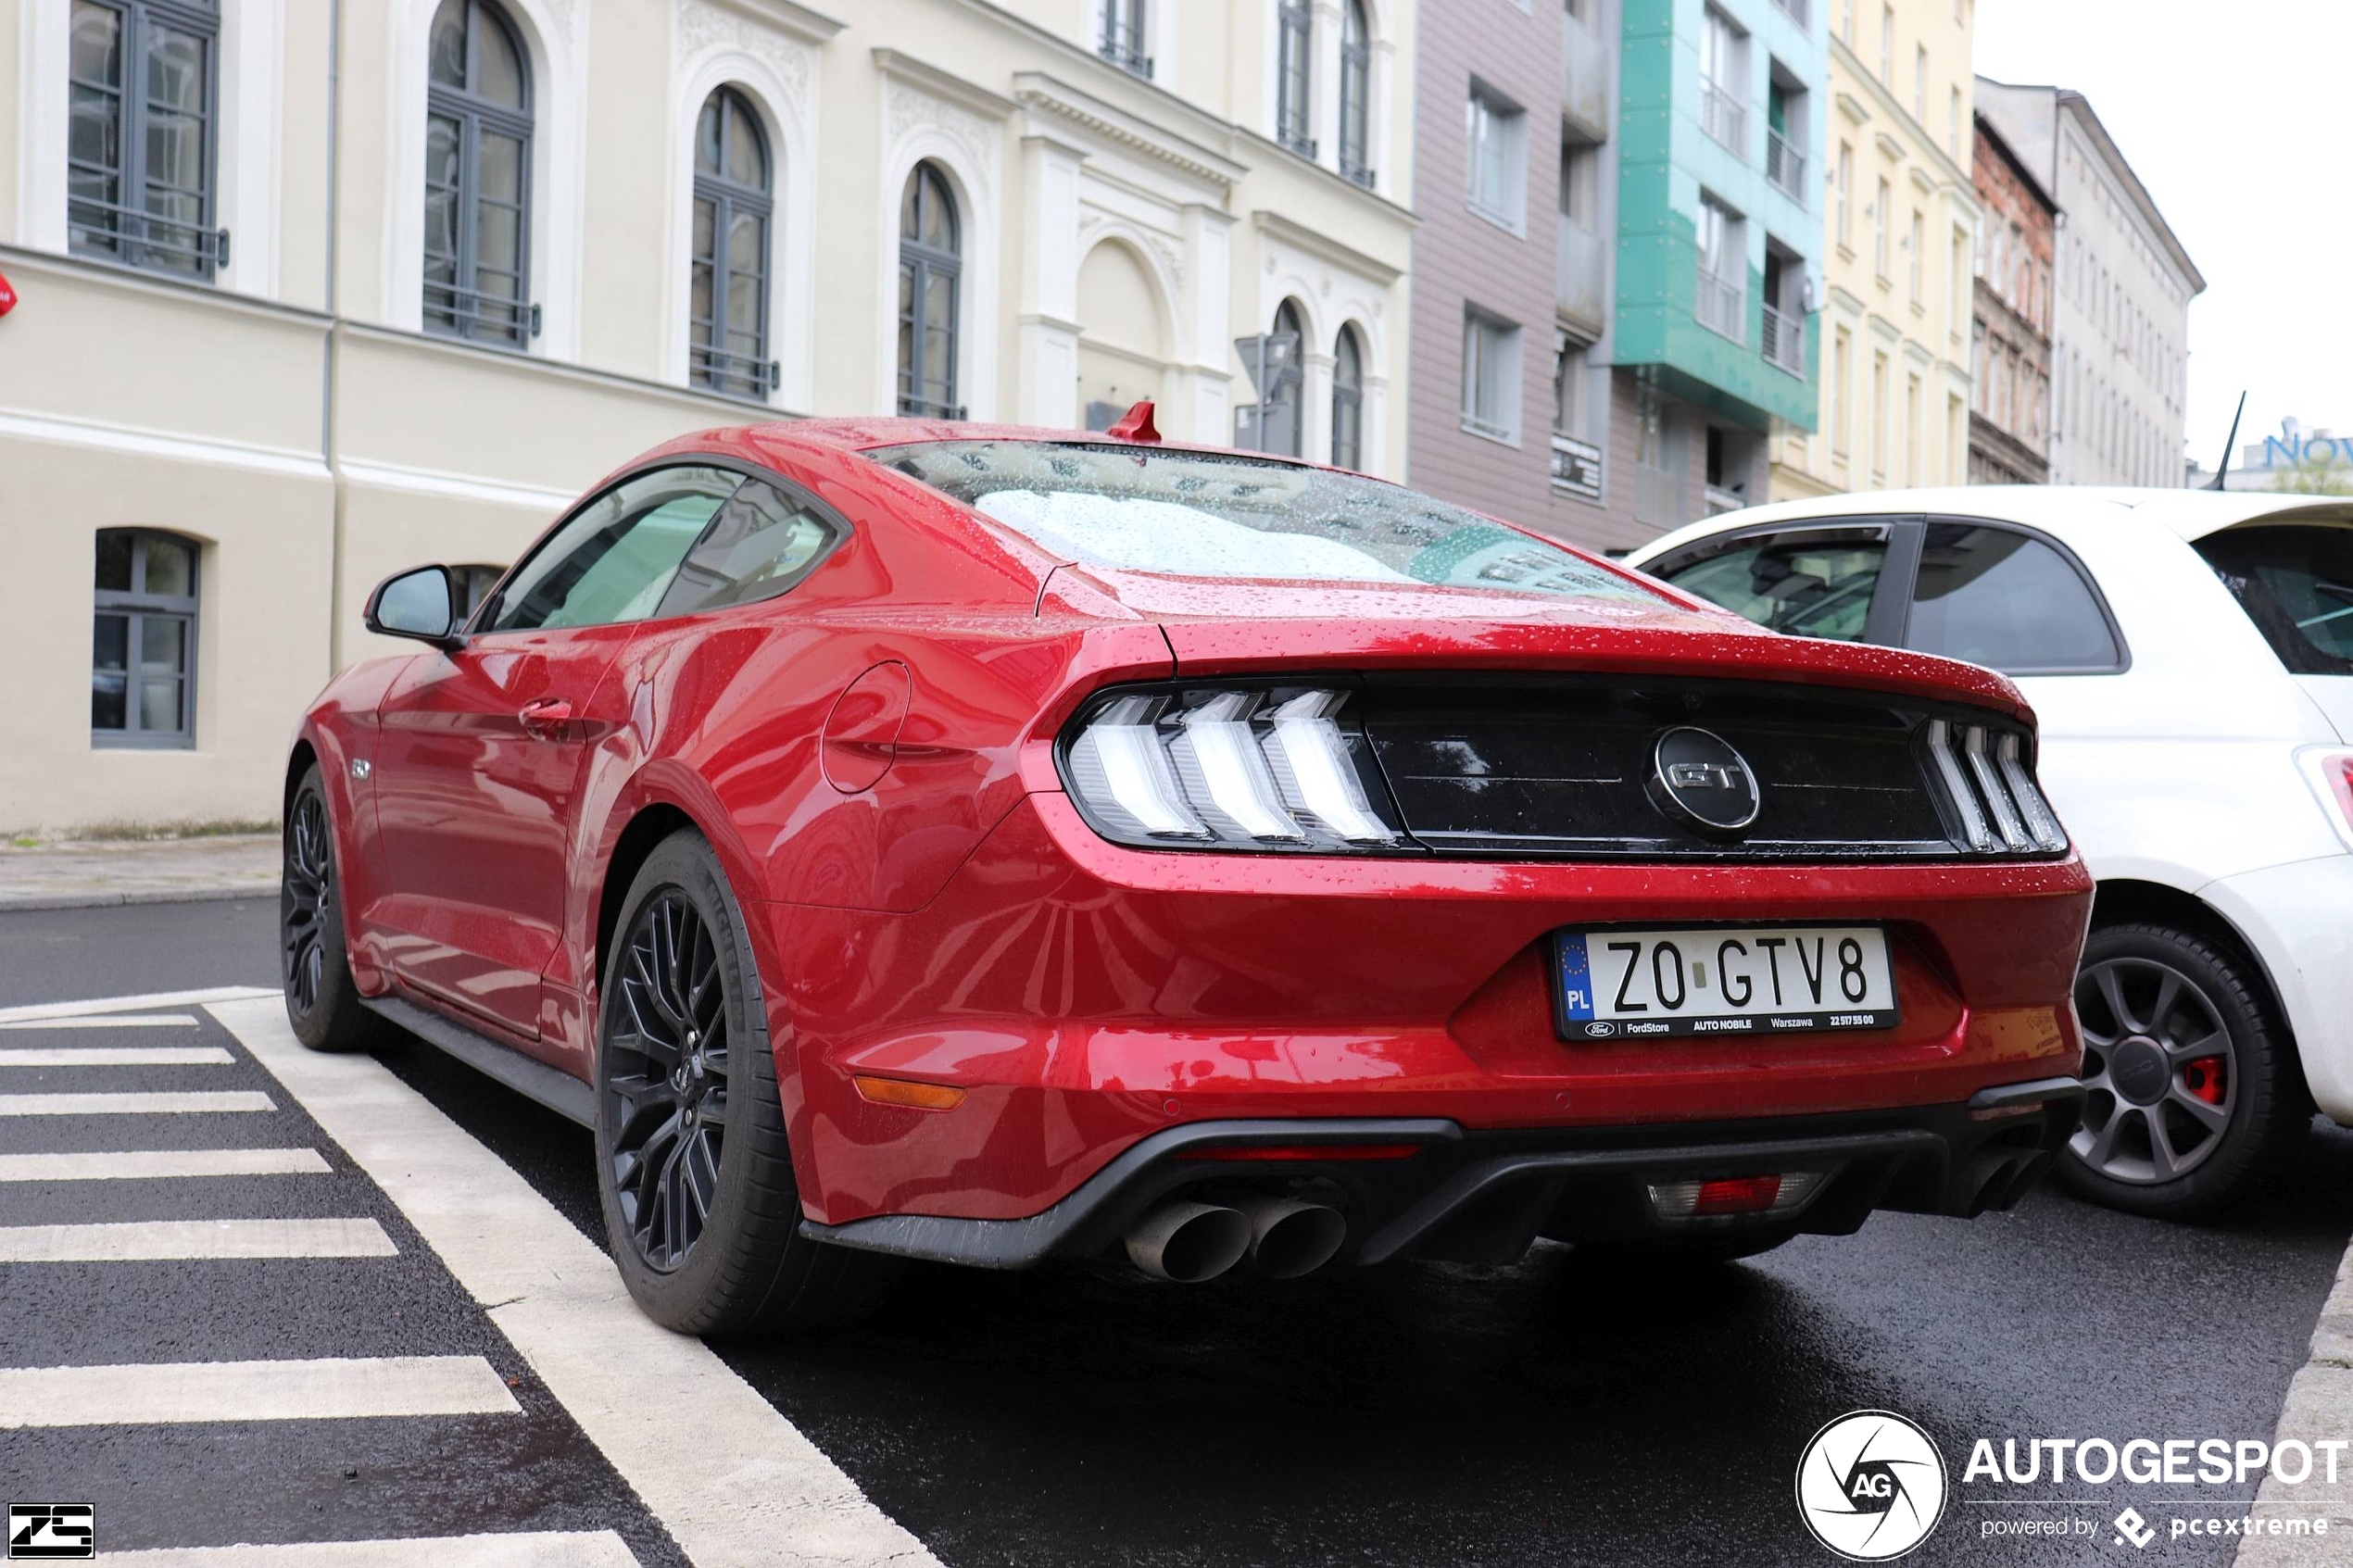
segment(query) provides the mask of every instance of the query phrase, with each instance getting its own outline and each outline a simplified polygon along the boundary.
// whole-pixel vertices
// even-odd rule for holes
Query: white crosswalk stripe
[[[223,1259],[377,1257],[396,1255],[397,1248],[376,1220],[360,1218],[157,1221],[0,1227],[0,1262],[19,1263]]]
[[[476,1355],[125,1364],[38,1368],[0,1368],[0,1428],[47,1428],[74,1426],[504,1413],[521,1411],[511,1392],[486,1361]]]
[[[0,1094],[0,1117],[120,1114],[259,1112],[276,1109],[268,1094],[258,1091],[179,1091],[175,1092],[108,1092],[34,1094]]]
[[[228,1051],[220,1047],[0,1047],[0,1068],[56,1068],[111,1066],[230,1065],[234,1060]]]
[[[92,1030],[136,1028],[196,1027],[199,1022],[192,1015],[182,1014],[134,1014],[116,1016],[106,1015],[0,1022],[0,1031],[51,1030]]]
[[[287,1543],[107,1552],[105,1561],[146,1568],[408,1568],[410,1564],[430,1563],[435,1568],[635,1568],[636,1560],[617,1533],[606,1532],[538,1532],[377,1540]]]
[[[251,986],[223,986],[0,1008],[0,1024],[82,1018],[112,1013],[130,1013],[164,1008],[276,996],[280,993]]]
[[[331,1169],[319,1151],[309,1148],[207,1149],[0,1154],[0,1183],[61,1182],[97,1180],[325,1173]]]

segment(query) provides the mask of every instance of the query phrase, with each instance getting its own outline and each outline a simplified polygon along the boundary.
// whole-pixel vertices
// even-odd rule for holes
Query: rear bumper
[[[2346,915],[2353,907],[2353,854],[2334,854],[2250,872],[2218,881],[2199,891],[2255,947],[2285,1011],[2309,1085],[2320,1109],[2339,1123],[2353,1124],[2353,923]]]
[[[832,1226],[804,1221],[802,1234],[820,1242],[937,1261],[999,1269],[1023,1269],[1051,1257],[1089,1257],[1114,1248],[1129,1227],[1159,1201],[1178,1195],[1212,1200],[1247,1191],[1313,1195],[1341,1209],[1349,1226],[1340,1261],[1363,1265],[1412,1257],[1497,1264],[1517,1259],[1539,1235],[1585,1243],[1661,1237],[1724,1224],[1793,1224],[1802,1232],[1850,1234],[1876,1209],[1965,1216],[2007,1207],[2040,1178],[2075,1124],[2083,1091],[2074,1078],[2051,1078],[1986,1089],[1960,1103],[1840,1115],[1638,1127],[1471,1131],[1448,1119],[1221,1120],[1169,1129],[1138,1141],[1064,1198],[1035,1216],[997,1221],[888,1214]],[[1771,1219],[1664,1221],[1648,1199],[1648,1183],[1805,1171],[1827,1174],[1802,1208]],[[1206,1148],[1411,1145],[1419,1149],[1404,1159],[1201,1160]]]

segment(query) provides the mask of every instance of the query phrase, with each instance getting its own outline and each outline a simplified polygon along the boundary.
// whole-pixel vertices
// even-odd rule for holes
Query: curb
[[[273,897],[279,890],[274,883],[111,892],[89,892],[30,895],[0,895],[0,914],[124,906],[233,900]]]
[[[2318,1316],[2304,1365],[2292,1377],[2271,1440],[2297,1439],[2309,1443],[2320,1439],[2353,1437],[2353,1244],[2349,1244]],[[2340,1532],[2353,1537],[2353,1465],[2340,1468],[2335,1485],[2327,1484],[2317,1470],[2307,1483],[2289,1486],[2267,1474],[2248,1512],[2253,1519],[2326,1517],[2332,1537]],[[2250,1537],[2244,1538],[2234,1557],[2234,1568],[2304,1568],[2309,1564],[2353,1562],[2353,1548],[2323,1537]]]

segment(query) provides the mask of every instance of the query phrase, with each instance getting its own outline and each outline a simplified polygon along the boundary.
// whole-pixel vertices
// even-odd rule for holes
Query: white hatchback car
[[[2086,1042],[2084,1119],[2059,1173],[2079,1193],[2138,1212],[2181,1217],[2208,1212],[2248,1192],[2277,1169],[2319,1110],[2353,1126],[2353,502],[2289,495],[2040,487],[1974,487],[1840,495],[1733,511],[1673,533],[1632,553],[1628,563],[1779,631],[1916,648],[1993,667],[2013,676],[2041,717],[2039,776],[2099,884],[2075,998]],[[1989,803],[1965,831],[2012,837],[2032,830]]]

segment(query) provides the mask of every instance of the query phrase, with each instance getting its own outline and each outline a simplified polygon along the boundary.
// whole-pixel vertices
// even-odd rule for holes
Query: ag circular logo
[[[1948,1481],[1942,1456],[1926,1431],[1906,1418],[1885,1411],[1863,1410],[1843,1416],[1823,1426],[1806,1446],[1796,1471],[1796,1501],[1801,1517],[1820,1544],[1851,1562],[1890,1561],[1913,1549],[1933,1530],[1946,1503]]]
[[[1761,808],[1761,794],[1754,771],[1737,750],[1717,734],[1696,727],[1680,726],[1662,732],[1655,746],[1653,775],[1647,787],[1654,803],[1669,817],[1711,836],[1738,834],[1755,823]]]

